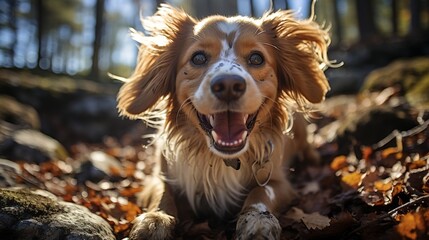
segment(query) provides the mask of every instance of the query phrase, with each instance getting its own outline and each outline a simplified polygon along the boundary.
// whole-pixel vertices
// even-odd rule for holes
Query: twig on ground
[[[424,200],[429,199],[429,194],[427,195],[425,195],[412,200],[409,202],[397,207],[390,211],[377,217],[377,218],[373,220],[368,222],[352,231],[343,238],[344,239],[348,239],[354,234],[369,226],[374,224],[388,217],[391,218],[399,211],[408,207],[411,205],[417,204],[424,201]]]

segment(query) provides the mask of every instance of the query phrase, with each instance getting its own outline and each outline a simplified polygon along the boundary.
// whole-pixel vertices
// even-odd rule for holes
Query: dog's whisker
[[[273,121],[273,117],[272,112],[269,108],[265,102],[263,102],[260,108],[263,109],[265,109],[268,114],[269,114],[270,126],[272,129],[274,126]],[[276,107],[276,101],[273,99],[269,97],[265,96],[264,95],[264,99],[267,101],[270,101],[275,104],[272,106]]]
[[[281,50],[276,46],[272,44],[266,42],[262,42],[263,45],[269,46],[279,51]]]
[[[183,101],[179,107],[175,117],[176,118],[176,122],[179,122],[179,118],[181,114],[183,114],[182,110],[188,105],[191,105],[193,109],[191,98],[192,97],[189,97]]]

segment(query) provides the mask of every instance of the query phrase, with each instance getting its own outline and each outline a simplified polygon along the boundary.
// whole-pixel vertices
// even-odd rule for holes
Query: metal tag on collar
[[[241,163],[239,159],[223,159],[226,166],[231,167],[236,170],[239,170],[240,169]]]
[[[263,159],[260,161],[255,161],[252,165],[252,171],[256,181],[258,185],[262,187],[266,185],[269,181],[270,180],[272,175],[273,165],[270,159],[274,149],[274,146],[271,141],[268,141],[265,147],[265,153]]]

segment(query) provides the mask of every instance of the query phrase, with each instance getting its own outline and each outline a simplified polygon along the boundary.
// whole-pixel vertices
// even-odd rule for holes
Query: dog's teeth
[[[248,116],[250,115],[246,114],[245,114],[243,118],[243,124],[246,124],[247,122]]]
[[[221,146],[226,146],[228,147],[233,146],[237,146],[243,143],[245,140],[248,134],[248,132],[246,131],[244,131],[240,139],[229,142],[222,141],[217,133],[213,130],[212,129],[211,134],[215,143]]]
[[[214,126],[214,116],[213,115],[209,115],[209,121],[211,126]]]
[[[243,141],[246,139],[248,132],[246,131],[244,131],[242,135],[240,140]]]
[[[215,131],[212,130],[211,133],[213,138],[215,142],[220,142],[220,140],[218,136]]]

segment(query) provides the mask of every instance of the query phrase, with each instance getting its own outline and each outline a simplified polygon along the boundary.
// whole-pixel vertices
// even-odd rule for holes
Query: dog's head
[[[166,102],[167,118],[167,127],[195,133],[205,137],[209,148],[216,154],[224,158],[235,158],[247,150],[254,129],[263,126],[279,131],[287,121],[287,110],[284,102],[292,100],[301,106],[322,101],[329,87],[321,66],[330,64],[326,55],[329,38],[327,32],[310,19],[301,21],[294,19],[291,11],[280,11],[266,14],[261,18],[212,16],[199,21],[194,19],[181,10],[163,5],[153,17],[143,20],[143,24],[149,35],[135,33],[134,38],[141,43],[136,70],[123,86],[118,94],[118,107],[123,115],[131,117],[138,117],[154,111],[161,101]],[[189,137],[198,139],[198,135]]]

